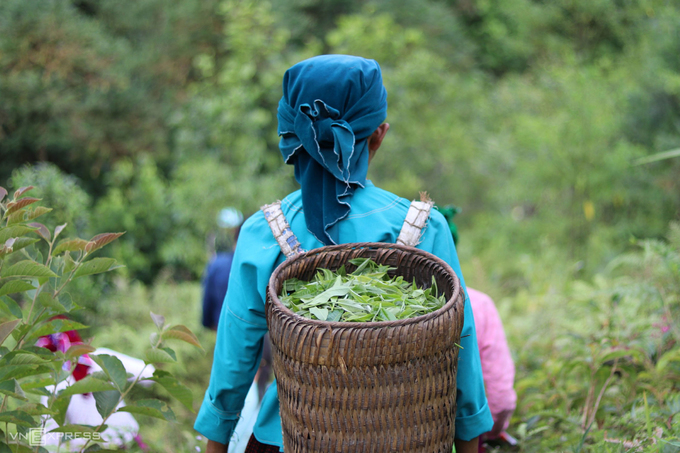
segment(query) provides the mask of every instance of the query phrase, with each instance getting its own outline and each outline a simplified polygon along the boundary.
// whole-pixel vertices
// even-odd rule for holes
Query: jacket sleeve
[[[244,404],[245,398],[257,371],[262,352],[263,338],[267,330],[265,314],[265,297],[267,283],[279,257],[279,249],[261,212],[258,212],[243,225],[236,248],[227,293],[219,320],[210,382],[194,426],[196,430],[209,439],[227,445],[235,427]]]
[[[485,394],[484,383],[477,341],[474,318],[454,243],[449,229],[443,216],[437,211],[433,210],[427,227],[424,232],[419,248],[431,252],[448,263],[459,278],[465,292],[464,323],[460,343],[463,348],[459,352],[457,375],[457,407],[455,433],[455,437],[464,440],[470,440],[486,432],[490,431],[493,426],[493,422]]]

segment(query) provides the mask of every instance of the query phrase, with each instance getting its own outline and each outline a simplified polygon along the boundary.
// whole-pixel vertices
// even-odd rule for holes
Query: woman
[[[302,188],[281,200],[281,208],[302,249],[309,250],[327,245],[354,242],[395,242],[411,202],[374,186],[366,177],[369,164],[380,147],[390,126],[384,122],[387,112],[387,98],[379,65],[374,61],[352,56],[326,55],[305,60],[291,67],[284,76],[282,97],[278,110],[280,149],[286,163],[294,165],[296,178]],[[210,384],[194,427],[209,439],[208,452],[225,451],[262,353],[262,339],[267,331],[265,315],[265,292],[268,280],[274,269],[285,259],[262,213],[258,212],[244,223],[236,250],[227,294],[220,319]],[[472,313],[467,299],[457,385],[456,449],[460,453],[477,452],[477,436],[490,430],[493,424],[486,401]],[[261,409],[247,452],[274,452],[283,451],[276,385],[271,385],[263,398]],[[436,255],[450,264],[463,282],[456,252],[446,221],[439,212],[433,212],[418,247]]]

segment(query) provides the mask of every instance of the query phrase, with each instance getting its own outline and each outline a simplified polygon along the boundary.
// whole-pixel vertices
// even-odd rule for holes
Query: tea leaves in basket
[[[406,282],[402,276],[390,277],[387,272],[394,269],[388,266],[380,265],[369,259],[357,258],[349,261],[358,268],[347,275],[344,265],[336,272],[320,268],[312,281],[306,282],[293,278],[284,282],[280,299],[282,304],[297,314],[306,318],[327,321],[365,322],[370,321],[392,321],[420,316],[440,308],[447,302],[444,295],[438,295],[437,285],[433,277],[431,288],[419,289],[414,282]]]

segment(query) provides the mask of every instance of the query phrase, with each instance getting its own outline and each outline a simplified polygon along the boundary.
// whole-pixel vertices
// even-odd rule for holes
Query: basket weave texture
[[[268,284],[266,309],[279,399],[285,453],[377,452],[450,453],[454,442],[458,346],[463,324],[464,299],[458,278],[448,264],[431,254],[412,247],[382,243],[353,243],[319,248],[287,260],[276,269]],[[385,322],[328,322],[303,318],[283,306],[278,297],[286,280],[294,277],[310,281],[319,267],[336,270],[344,263],[349,273],[356,268],[347,261],[359,257],[372,259],[378,263],[396,268],[390,275],[399,275],[423,288],[430,287],[433,275],[439,291],[445,293],[447,302],[441,309],[415,318]]]

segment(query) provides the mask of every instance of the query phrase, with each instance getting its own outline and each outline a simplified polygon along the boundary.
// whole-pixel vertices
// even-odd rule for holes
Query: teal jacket
[[[210,383],[195,423],[195,429],[211,440],[227,444],[238,420],[247,393],[257,371],[262,351],[263,337],[267,331],[265,312],[266,289],[268,281],[275,268],[285,260],[261,210],[245,222],[241,230],[233,262],[229,284],[219,322]],[[358,242],[378,242],[395,243],[410,205],[409,201],[376,187],[368,180],[366,187],[357,189],[352,198],[350,215],[333,226],[341,243]],[[466,291],[464,324],[459,355],[457,393],[456,437],[466,441],[492,429],[493,422],[486,400],[473,316]],[[432,253],[449,263],[464,284],[456,251],[449,228],[443,216],[434,209],[418,248]],[[263,399],[254,434],[258,441],[283,448],[278,398],[275,384],[270,386]],[[303,249],[309,250],[323,246],[306,228],[300,190],[282,199],[281,208]]]

